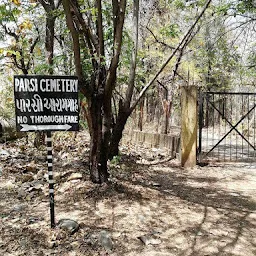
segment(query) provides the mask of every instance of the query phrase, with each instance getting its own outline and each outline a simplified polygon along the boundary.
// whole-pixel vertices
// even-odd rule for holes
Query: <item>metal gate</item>
[[[256,93],[245,93],[223,92],[199,92],[199,124],[198,159],[199,163],[210,161],[227,161],[251,162],[256,161]]]

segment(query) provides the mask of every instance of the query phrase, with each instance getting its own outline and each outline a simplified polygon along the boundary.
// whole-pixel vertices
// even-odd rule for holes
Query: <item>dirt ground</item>
[[[166,154],[155,149],[135,148],[129,145],[122,145],[122,154],[109,164],[111,175],[109,184],[95,185],[89,181],[88,164],[88,134],[80,132],[77,136],[67,133],[54,135],[54,174],[56,182],[55,187],[55,206],[56,224],[62,219],[70,219],[79,223],[79,229],[72,234],[62,229],[59,224],[55,229],[50,229],[50,217],[47,175],[46,149],[37,150],[32,145],[32,138],[27,144],[24,138],[16,141],[0,145],[0,256],[28,255],[50,255],[73,256],[87,255],[144,256],[256,256],[256,163],[237,163],[221,164],[213,163],[202,167],[198,166],[189,170],[180,168],[177,160],[170,160]]]

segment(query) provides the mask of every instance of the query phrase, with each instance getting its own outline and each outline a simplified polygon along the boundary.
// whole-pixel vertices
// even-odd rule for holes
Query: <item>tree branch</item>
[[[146,28],[151,34],[154,38],[156,42],[165,46],[166,47],[170,48],[171,49],[175,49],[175,48],[159,40],[155,35],[151,29],[147,26]]]
[[[104,49],[104,38],[103,31],[102,14],[102,7],[101,0],[97,0],[96,4],[97,6],[98,13],[97,22],[97,33],[99,40],[99,47],[98,54],[99,52],[100,62],[104,61],[103,60],[103,56],[105,56]]]
[[[96,51],[98,52],[99,47],[98,45],[98,41],[96,37],[94,36],[92,31],[91,30],[91,29],[86,23],[74,2],[72,0],[71,2],[69,1],[70,2],[70,6],[72,6],[72,11],[73,9],[75,16],[76,14],[77,19],[83,30],[84,31],[87,38],[86,41],[90,40],[92,43]]]
[[[38,0],[38,1],[43,7],[47,12],[51,11],[51,3],[47,2],[43,0]]]
[[[112,91],[115,85],[116,79],[116,73],[119,61],[119,57],[121,52],[122,39],[122,35],[126,6],[126,0],[122,0],[118,1],[117,0],[113,0],[113,3],[116,2],[115,4],[119,5],[118,6],[118,23],[114,24],[115,28],[114,39],[113,51],[113,55],[109,69],[108,75],[107,76],[105,92],[107,97],[109,96],[110,97]],[[115,5],[116,6],[113,5],[113,9],[116,11],[117,6]]]
[[[175,77],[177,74],[178,69],[181,63],[181,60],[184,54],[184,51],[186,47],[192,40],[198,31],[192,35],[193,30],[192,32],[191,30],[191,32],[188,36],[180,50],[179,55],[177,59],[175,67],[173,71],[172,83],[173,82],[174,82]]]
[[[70,30],[73,41],[74,58],[76,69],[76,71],[80,84],[83,80],[83,75],[81,61],[80,49],[79,34],[74,25],[73,18],[72,18],[70,2],[69,0],[64,0],[62,1],[64,9],[64,10],[66,14],[66,19],[67,25]],[[85,95],[86,93],[86,92],[84,88],[81,88],[81,90]]]
[[[60,6],[62,2],[62,0],[58,0],[57,5],[56,3],[55,9],[58,9]]]
[[[134,40],[133,40],[134,45],[132,50],[130,66],[129,82],[128,87],[126,93],[126,98],[124,104],[126,109],[130,108],[130,106],[134,89],[135,80],[136,72],[136,68],[137,60],[136,62],[137,57],[138,47],[138,37],[139,17],[139,0],[133,0],[133,22],[134,36],[133,34]]]
[[[29,50],[30,54],[33,54],[36,44],[39,42],[40,38],[40,36],[38,28],[36,28],[37,32],[38,32],[38,36],[37,37],[34,41],[30,47],[30,52]],[[29,58],[29,59],[26,66],[27,70],[29,70],[31,63],[31,58]]]
[[[137,99],[134,103],[131,108],[131,111],[135,108],[138,103],[148,89],[154,82],[164,69],[180,48],[187,39],[187,38],[191,33],[203,15],[210,4],[212,0],[208,0],[201,12],[194,23],[192,25],[182,39],[178,45],[173,51],[172,53],[162,65],[160,69],[142,90],[139,95]]]
[[[2,24],[2,21],[1,24],[5,31],[5,33],[9,35],[14,38],[17,43],[19,39],[19,36],[15,33],[11,31],[11,30],[6,27],[6,25]]]

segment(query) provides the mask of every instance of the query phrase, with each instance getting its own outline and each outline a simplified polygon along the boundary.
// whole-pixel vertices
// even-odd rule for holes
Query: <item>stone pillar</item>
[[[194,167],[196,164],[197,140],[197,115],[198,117],[197,108],[197,92],[198,90],[196,86],[182,86],[181,89],[181,166],[188,168]]]

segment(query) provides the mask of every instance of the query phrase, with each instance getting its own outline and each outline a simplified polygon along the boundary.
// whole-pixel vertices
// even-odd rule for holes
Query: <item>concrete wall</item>
[[[126,143],[128,142],[134,145],[139,145],[150,148],[156,148],[163,149],[167,150],[169,156],[172,157],[176,157],[178,153],[179,155],[180,149],[180,136],[176,135],[157,134],[155,133],[143,132],[135,130],[133,130],[124,136],[124,142]]]

